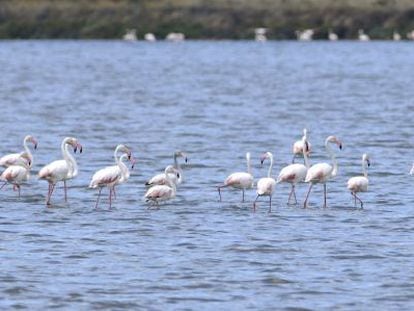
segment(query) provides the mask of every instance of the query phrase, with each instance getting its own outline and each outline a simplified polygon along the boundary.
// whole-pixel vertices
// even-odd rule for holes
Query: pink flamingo
[[[182,157],[185,159],[185,163],[187,163],[188,161],[187,154],[181,151],[176,151],[173,156],[174,162],[174,168],[180,173],[176,174],[170,174],[170,179],[177,185],[181,184],[183,180],[183,174],[182,169],[177,159],[178,157]],[[168,182],[166,178],[164,173],[162,173],[154,176],[149,180],[147,181],[145,185],[147,186],[162,185],[168,184]]]
[[[363,176],[357,176],[353,177],[348,180],[347,187],[351,192],[351,193],[354,197],[354,204],[356,207],[356,200],[358,199],[361,205],[361,208],[363,208],[363,204],[362,200],[358,197],[356,193],[361,192],[366,192],[368,189],[368,184],[369,184],[367,168],[368,167],[370,166],[370,162],[369,157],[367,154],[363,154],[362,159],[362,168]]]
[[[261,166],[265,160],[266,159],[270,159],[270,164],[267,176],[268,177],[260,178],[257,184],[257,192],[256,190],[257,195],[253,205],[254,210],[256,210],[256,202],[260,196],[269,196],[269,212],[271,211],[272,203],[272,197],[276,183],[275,179],[271,177],[272,170],[273,166],[273,154],[269,152],[267,152],[261,156]]]
[[[306,135],[304,135],[302,139],[302,145],[306,147],[302,148],[304,159],[305,165],[297,163],[291,164],[285,167],[281,170],[277,179],[277,183],[285,182],[291,184],[291,191],[288,198],[288,204],[290,204],[292,195],[293,195],[295,202],[294,204],[297,204],[297,200],[296,196],[295,189],[297,183],[305,181],[306,176],[309,168],[309,164],[307,156],[309,152],[308,151],[308,143],[306,139]]]
[[[114,187],[118,184],[122,183],[127,181],[129,177],[129,172],[127,167],[122,161],[126,158],[131,159],[131,152],[129,148],[124,145],[120,144],[116,148],[114,152],[114,157],[116,165],[107,167],[97,171],[93,176],[88,188],[99,188],[98,196],[95,207],[96,209],[98,206],[99,200],[103,187],[107,186],[109,189],[109,208],[111,208],[112,202],[112,195],[115,195],[115,191]],[[126,154],[118,158],[118,152],[123,152]]]
[[[9,154],[4,156],[0,158],[0,165],[6,167],[13,165],[22,165],[24,166],[27,162],[21,157],[21,153],[12,153],[14,154]],[[37,141],[33,136],[29,135],[28,135],[24,138],[23,143],[23,145],[24,149],[30,160],[30,167],[32,167],[33,163],[33,157],[31,152],[27,144],[29,142],[30,142],[34,145],[34,149],[37,149],[38,142]]]
[[[250,152],[246,153],[247,167],[247,172],[239,172],[233,173],[226,178],[223,185],[219,186],[218,187],[219,196],[221,202],[221,188],[227,187],[231,187],[239,189],[243,190],[242,191],[242,202],[244,202],[245,190],[245,189],[249,189],[253,187],[253,176],[251,173],[250,156]]]
[[[49,188],[46,203],[48,205],[50,205],[50,200],[56,184],[57,182],[62,181],[64,182],[65,202],[67,201],[67,190],[66,181],[75,177],[78,175],[78,167],[74,157],[70,154],[68,149],[69,145],[73,147],[75,154],[78,148],[81,154],[82,152],[82,147],[76,138],[71,137],[67,137],[62,140],[61,147],[62,154],[64,159],[51,162],[51,163],[45,166],[40,170],[38,175],[40,179],[47,180],[49,184]]]
[[[18,196],[20,199],[20,192],[21,184],[29,179],[30,175],[30,156],[25,152],[23,152],[19,155],[21,159],[15,161],[15,163],[19,163],[19,165],[11,165],[1,174],[0,179],[6,182],[0,187],[0,189],[4,187],[7,183],[13,184],[13,190],[18,189]]]
[[[178,175],[179,174],[178,170],[171,165],[166,167],[164,174],[166,179],[168,183],[164,185],[156,185],[148,189],[144,197],[147,202],[151,201],[156,203],[158,205],[160,201],[164,201],[169,200],[175,198],[176,194],[176,185],[171,175],[174,174]]]
[[[308,131],[306,128],[302,130],[304,135],[303,135],[302,139],[295,142],[292,149],[294,155],[292,161],[293,164],[297,155],[302,155],[304,152],[304,150],[308,150],[305,152],[308,154],[306,154],[308,157],[311,151],[311,145],[308,140]],[[306,146],[304,145],[304,141],[306,141]],[[305,149],[303,148],[306,147]]]
[[[342,147],[342,143],[334,136],[329,136],[325,141],[325,146],[326,150],[330,156],[333,166],[327,163],[318,163],[309,168],[306,175],[305,182],[309,182],[310,184],[304,203],[304,208],[308,207],[307,206],[308,198],[311,191],[313,185],[317,183],[322,183],[324,187],[324,207],[327,207],[327,197],[326,182],[330,179],[336,176],[338,171],[338,167],[334,152],[332,150],[329,145],[329,143],[334,143],[338,145],[340,150]]]

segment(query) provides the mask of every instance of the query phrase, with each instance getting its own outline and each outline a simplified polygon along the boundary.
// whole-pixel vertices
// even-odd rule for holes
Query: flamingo
[[[178,174],[172,173],[174,174],[170,174],[170,179],[177,185],[181,184],[183,180],[183,176],[182,169],[177,159],[178,157],[182,157],[185,159],[185,163],[187,163],[188,161],[187,154],[181,151],[176,151],[173,156],[174,160],[174,167],[178,172]],[[145,185],[147,186],[162,185],[168,184],[168,182],[166,178],[164,173],[162,173],[154,176],[149,180],[147,181]]]
[[[296,184],[305,180],[307,172],[309,168],[309,164],[307,156],[308,152],[309,144],[307,141],[306,135],[304,135],[301,142],[303,147],[305,148],[301,148],[304,158],[305,165],[297,163],[291,164],[285,167],[281,170],[277,179],[277,183],[285,182],[291,184],[291,191],[288,198],[288,204],[290,204],[291,198],[293,194],[295,200],[295,204],[297,204],[297,200],[295,190]]]
[[[171,176],[173,174],[179,174],[177,169],[170,165],[166,167],[164,174],[168,184],[162,185],[156,185],[148,189],[144,197],[147,202],[151,201],[156,203],[158,205],[160,201],[164,201],[169,200],[175,198],[176,194],[176,185]]]
[[[20,164],[18,165],[11,165],[1,174],[0,179],[6,182],[0,187],[0,189],[4,187],[7,183],[13,184],[13,190],[18,189],[18,196],[20,199],[20,184],[28,180],[30,176],[30,156],[26,152],[22,152],[19,156],[21,158],[15,162]]]
[[[410,171],[410,175],[414,175],[414,162],[413,165]]]
[[[244,202],[244,199],[245,189],[249,189],[253,187],[253,181],[254,179],[252,173],[251,175],[250,154],[249,152],[246,153],[247,167],[247,172],[239,172],[233,173],[226,178],[223,185],[218,186],[218,190],[220,199],[221,202],[221,188],[227,187],[231,187],[239,189],[242,189],[242,202]]]
[[[271,177],[272,170],[273,166],[273,155],[271,152],[267,152],[261,156],[261,162],[262,166],[265,159],[270,159],[270,164],[267,176],[258,180],[257,187],[257,192],[256,190],[257,195],[253,205],[254,210],[256,210],[256,201],[258,200],[259,196],[269,196],[269,212],[271,211],[272,203],[272,197],[274,189],[276,185],[276,183],[275,179]]]
[[[356,193],[361,192],[366,192],[368,189],[368,184],[369,184],[367,168],[368,167],[370,166],[370,162],[368,154],[363,154],[362,157],[362,168],[363,176],[359,176],[353,177],[348,180],[347,187],[351,192],[351,193],[354,197],[355,201],[355,206],[356,204],[356,200],[358,199],[361,205],[361,208],[363,208],[363,203],[361,199],[356,195]]]
[[[25,166],[27,162],[21,157],[21,153],[12,153],[14,154],[9,154],[4,156],[0,158],[0,165],[6,167],[13,165],[21,165]],[[37,141],[33,136],[29,135],[28,135],[24,138],[23,143],[23,145],[24,149],[30,160],[30,168],[32,167],[33,163],[33,157],[31,152],[27,144],[29,142],[30,142],[34,145],[34,149],[37,149],[38,142]]]
[[[46,204],[50,206],[50,200],[56,184],[57,182],[62,181],[64,182],[65,202],[67,202],[67,190],[66,181],[73,178],[77,176],[78,172],[78,167],[74,157],[70,154],[68,149],[69,145],[73,147],[75,154],[78,148],[81,154],[82,152],[82,146],[75,137],[67,137],[62,140],[61,147],[62,154],[64,159],[60,160],[54,161],[45,166],[40,170],[38,175],[39,179],[43,179],[48,181],[49,187]]]
[[[309,182],[310,184],[304,203],[304,208],[306,208],[309,195],[311,191],[313,185],[317,183],[322,183],[324,187],[324,207],[327,207],[327,197],[326,182],[331,178],[335,177],[338,171],[338,167],[334,152],[332,150],[329,145],[329,143],[334,143],[338,145],[340,150],[342,147],[342,143],[334,136],[329,136],[325,141],[325,146],[326,150],[330,156],[333,166],[327,163],[318,163],[309,168],[306,175],[305,182]]]
[[[122,183],[127,181],[129,177],[129,172],[127,167],[122,161],[126,157],[131,159],[131,152],[129,148],[124,145],[120,144],[115,149],[114,153],[114,157],[116,165],[112,166],[109,166],[97,171],[93,176],[88,188],[95,188],[100,187],[99,191],[98,196],[95,207],[96,209],[98,206],[99,200],[103,186],[107,186],[109,189],[109,206],[111,209],[112,201],[112,194],[115,193],[114,187],[118,184]],[[125,156],[124,158],[122,154],[121,159],[118,158],[118,152],[125,152]]]
[[[303,154],[304,146],[305,146],[304,142],[304,138],[306,142],[306,151],[308,157],[311,151],[311,145],[308,141],[308,131],[306,128],[302,130],[304,135],[303,135],[302,139],[295,142],[292,149],[294,155],[292,161],[293,164],[297,155]]]

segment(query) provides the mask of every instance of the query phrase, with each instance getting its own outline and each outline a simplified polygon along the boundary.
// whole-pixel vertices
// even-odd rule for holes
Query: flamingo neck
[[[124,179],[128,179],[130,174],[128,168],[123,161],[128,156],[124,154],[125,155],[122,155],[118,162],[118,166]]]
[[[271,176],[273,165],[273,156],[270,156],[270,165],[268,171],[268,177],[271,178]]]
[[[368,173],[366,161],[363,159],[362,162],[362,170],[364,177],[368,178],[366,177],[368,177]]]
[[[176,192],[176,185],[172,179],[171,179],[170,175],[166,170],[165,175],[166,179],[168,182],[173,191],[174,195]]]
[[[251,168],[250,157],[248,156],[246,157],[247,161],[247,171],[250,175],[251,173]]]
[[[309,169],[310,165],[309,164],[308,156],[307,155],[307,151],[304,150],[306,142],[304,142],[303,146],[303,150],[302,148],[303,152],[304,160],[306,168]]]
[[[62,143],[61,148],[63,157],[67,164],[69,169],[68,172],[68,177],[75,177],[78,173],[78,167],[75,159],[70,153],[68,148],[69,148],[68,140],[66,138]]]
[[[338,167],[335,155],[329,144],[329,142],[327,139],[325,142],[325,147],[331,159],[333,165],[333,169],[331,175],[333,177],[335,177],[336,176],[338,171]]]
[[[25,151],[28,155],[28,157],[30,158],[31,164],[33,161],[33,157],[31,152],[27,144],[28,140],[28,136],[27,138],[26,136],[23,142],[23,146]],[[29,165],[32,166],[32,165],[33,164]]]

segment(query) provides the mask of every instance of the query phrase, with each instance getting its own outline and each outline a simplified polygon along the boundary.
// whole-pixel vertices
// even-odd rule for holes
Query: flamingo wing
[[[97,171],[93,176],[89,186],[91,188],[93,188],[105,186],[110,186],[116,182],[120,179],[122,175],[120,170],[118,166],[116,165],[114,166],[110,166]]]
[[[173,190],[171,187],[164,185],[155,185],[157,186],[152,187],[146,192],[145,197],[147,199],[156,201],[161,200],[166,200],[172,198],[173,198]]]
[[[274,188],[276,184],[276,181],[272,178],[265,177],[260,179],[259,180],[257,184],[257,194],[259,195],[263,195],[267,194],[269,195],[273,193]]]
[[[49,180],[53,182],[55,182],[67,179],[68,174],[70,170],[65,160],[57,160],[45,166],[40,170],[38,175],[40,179],[44,179]]]
[[[297,164],[292,164],[285,167],[281,170],[277,179],[277,182],[284,182],[295,183],[299,182],[304,181],[307,173],[307,168],[303,164],[295,163]]]
[[[1,174],[0,178],[5,181],[12,182],[20,182],[24,181],[28,179],[28,170],[25,168],[21,166],[13,165],[14,166],[10,166]]]
[[[253,177],[251,174],[244,172],[237,172],[232,174],[227,177],[224,183],[225,185],[230,186],[237,188],[249,188],[253,187]]]
[[[308,169],[307,174],[305,180],[305,182],[313,182],[315,183],[320,182],[324,182],[331,177],[331,174],[333,170],[333,168],[330,164],[326,163],[317,163]]]

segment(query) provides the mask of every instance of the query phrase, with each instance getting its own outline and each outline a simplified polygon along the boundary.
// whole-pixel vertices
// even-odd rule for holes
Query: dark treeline
[[[269,29],[268,37],[275,39],[295,39],[295,30],[310,28],[315,30],[315,38],[325,38],[330,28],[342,38],[355,38],[360,27],[373,38],[382,39],[390,38],[394,30],[400,32],[403,36],[414,28],[414,1],[410,0],[0,0],[0,38],[120,38],[127,28],[136,28],[140,38],[148,31],[163,39],[168,32],[183,32],[189,38],[199,39],[203,38],[214,39],[243,39],[252,38],[254,27],[265,27]]]

